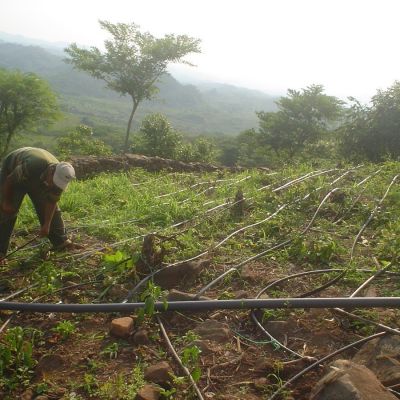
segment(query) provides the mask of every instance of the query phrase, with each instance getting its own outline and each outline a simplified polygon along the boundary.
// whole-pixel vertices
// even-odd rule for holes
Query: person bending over
[[[0,261],[4,259],[7,253],[11,236],[21,204],[25,195],[28,194],[34,206],[41,225],[39,233],[39,237],[48,237],[55,250],[59,250],[73,246],[72,242],[68,239],[60,211],[57,203],[69,182],[75,178],[75,171],[71,164],[64,162],[59,162],[55,156],[43,149],[31,147],[24,147],[11,152],[3,160],[0,176]]]

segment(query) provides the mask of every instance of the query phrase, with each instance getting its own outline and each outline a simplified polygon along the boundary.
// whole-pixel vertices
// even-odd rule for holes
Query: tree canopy
[[[301,152],[307,144],[315,143],[319,139],[323,138],[329,128],[329,124],[336,121],[342,111],[343,102],[335,97],[326,95],[322,85],[312,85],[300,91],[289,89],[287,97],[282,97],[277,103],[279,110],[278,112],[261,112],[257,113],[260,120],[260,133],[265,144],[270,146],[276,151],[287,151],[290,157],[297,152]]]
[[[58,114],[58,107],[56,97],[47,83],[36,75],[32,73],[22,73],[18,71],[11,71],[0,68],[0,130],[1,158],[7,153],[12,139],[15,134],[25,129],[28,130],[34,129],[38,124],[48,123],[57,118]]]
[[[132,98],[133,106],[128,122],[125,140],[125,150],[128,150],[130,131],[133,117],[139,104],[144,100],[151,100],[157,91],[156,82],[163,74],[167,73],[167,67],[169,63],[183,63],[192,65],[183,58],[190,53],[200,53],[200,40],[192,38],[186,35],[178,35],[168,34],[161,38],[157,38],[147,32],[141,32],[138,25],[121,23],[113,24],[107,21],[99,21],[100,25],[112,36],[111,40],[105,40],[105,52],[100,51],[96,46],[89,49],[80,48],[74,43],[64,50],[71,57],[66,59],[78,69],[85,71],[94,77],[105,81],[109,88],[123,95],[128,95]]]
[[[376,95],[372,97],[372,101],[370,106],[363,105],[354,99],[352,99],[352,105],[347,111],[345,122],[339,130],[340,136],[341,151],[346,157],[359,159],[366,158],[372,161],[380,161],[386,157],[390,157],[395,158],[400,156],[400,82],[396,81],[393,85],[386,90],[378,90]]]

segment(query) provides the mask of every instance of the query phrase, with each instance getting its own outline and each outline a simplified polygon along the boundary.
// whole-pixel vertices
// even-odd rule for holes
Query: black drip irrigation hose
[[[205,293],[209,289],[224,278],[227,275],[233,272],[238,270],[248,263],[256,260],[263,257],[271,252],[286,246],[291,243],[292,243],[293,239],[287,239],[287,240],[267,249],[264,251],[243,261],[235,266],[226,271],[200,290],[196,295],[197,298]],[[334,188],[328,193],[320,203],[310,222],[308,224],[301,232],[300,234],[303,235],[310,229],[316,217],[322,206],[332,193],[333,193],[340,188]]]
[[[213,251],[234,235],[248,228],[258,225],[267,221],[277,215],[281,211],[290,205],[306,199],[311,193],[323,189],[321,187],[314,190],[304,197],[300,197],[291,203],[287,203],[281,206],[266,218],[262,220],[237,230],[221,241],[207,250],[188,259],[169,264],[163,268],[153,272],[141,280],[128,294],[123,302],[125,303],[131,300],[143,284],[155,277],[154,276],[167,268],[187,262],[195,260]],[[197,298],[225,276],[237,270],[249,262],[259,258],[268,253],[286,246],[292,242],[292,238],[278,244],[255,256],[257,258],[251,258],[246,260],[242,263],[228,270],[206,286],[195,296]],[[319,171],[314,171],[294,180],[290,181],[284,185],[277,188],[278,189],[286,188],[294,184],[316,176],[337,170],[332,168],[331,170]],[[330,191],[321,202],[311,221],[302,233],[303,234],[309,229],[313,222],[322,205],[330,195],[339,188],[335,188]],[[353,170],[352,168],[351,170],[347,171],[334,181],[335,182],[344,177],[345,175]]]
[[[357,234],[352,246],[350,253],[350,259],[352,259],[354,255],[355,248],[358,241],[364,231],[372,220],[387,196],[391,188],[399,176],[400,175],[396,175],[392,180],[388,187],[386,191],[375,207],[366,221]]]
[[[349,317],[356,319],[361,320],[367,323],[371,323],[383,329],[385,331],[370,336],[357,342],[344,347],[315,362],[304,369],[291,378],[282,386],[276,390],[273,394],[268,400],[272,400],[285,388],[309,371],[316,367],[322,365],[320,364],[352,347],[370,340],[384,335],[390,333],[399,335],[400,331],[384,325],[376,323],[373,321],[368,320],[351,313],[349,313],[341,309],[335,308],[336,311],[339,311],[343,314]],[[369,278],[353,292],[349,298],[353,298],[361,291],[370,283],[375,279],[384,274],[388,272],[387,270],[393,265],[391,263],[378,271],[363,270],[362,272],[374,272],[374,274]],[[378,267],[380,266],[376,258],[373,258]],[[272,285],[269,285],[270,288]]]
[[[171,311],[199,311],[229,309],[275,309],[320,308],[332,308],[336,307],[345,308],[400,308],[400,297],[338,297],[336,298],[293,298],[259,299],[221,300],[200,300],[188,301],[154,302],[155,310],[160,312]],[[86,313],[129,312],[146,307],[144,302],[130,303],[110,303],[88,304],[59,304],[35,303],[0,302],[0,310],[10,310],[45,313],[50,312],[73,313]]]
[[[327,283],[331,284],[339,277],[343,276],[345,270],[339,269],[325,269],[327,270],[322,270],[308,271],[295,274],[276,280],[260,291],[256,296],[257,299],[264,293],[269,289],[285,281],[300,277],[316,274],[339,272],[338,276]],[[298,358],[305,358],[305,357],[281,343],[272,335],[266,330],[262,324],[258,319],[256,314],[253,309],[250,314],[252,319],[255,324],[269,339],[272,344],[278,346],[284,350],[288,353]],[[326,285],[323,285],[320,289],[325,288]],[[304,295],[300,297],[305,297]]]
[[[193,378],[189,370],[183,363],[181,359],[176,351],[173,346],[169,338],[163,323],[162,323],[161,319],[157,314],[156,318],[158,323],[160,327],[161,332],[168,347],[173,356],[180,367],[189,379],[196,393],[199,400],[204,400],[204,398],[197,384]]]
[[[281,392],[298,379],[306,373],[311,370],[323,363],[342,353],[347,350],[369,341],[376,338],[383,336],[387,334],[386,332],[381,332],[376,334],[375,334],[352,343],[339,349],[320,359],[310,365],[291,378],[287,381],[281,386],[280,386],[278,390],[273,393],[267,400],[272,400],[276,398]]]

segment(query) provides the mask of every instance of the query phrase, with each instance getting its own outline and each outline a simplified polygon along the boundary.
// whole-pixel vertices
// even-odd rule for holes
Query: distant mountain
[[[213,83],[182,84],[170,75],[164,75],[157,85],[160,90],[156,100],[140,105],[134,120],[134,127],[138,125],[144,116],[149,113],[158,112],[165,114],[175,128],[189,134],[235,134],[258,125],[257,111],[271,111],[276,109],[275,98],[264,93],[238,87]],[[73,116],[84,123],[94,125],[98,124],[125,128],[131,107],[131,100],[104,87],[104,82],[92,78],[87,74],[74,70],[71,65],[64,62],[61,50],[62,44],[38,41],[40,45],[26,45],[30,39],[22,38],[26,44],[9,43],[3,40],[19,40],[19,36],[0,34],[0,67],[35,73],[47,80],[59,95],[62,111]]]

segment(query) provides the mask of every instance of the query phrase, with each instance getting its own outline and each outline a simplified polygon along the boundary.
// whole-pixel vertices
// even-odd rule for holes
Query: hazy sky
[[[198,66],[192,72],[200,78],[257,89],[273,94],[285,94],[288,88],[299,89],[314,83],[325,85],[326,93],[343,98],[351,95],[366,102],[379,89],[385,89],[400,77],[399,24],[400,1],[395,0],[168,0],[0,0],[0,31],[51,41],[76,42],[81,44],[101,46],[107,34],[99,28],[98,19],[104,19],[114,22],[134,22],[157,37],[168,33],[185,34],[202,39],[202,54],[188,57]]]

